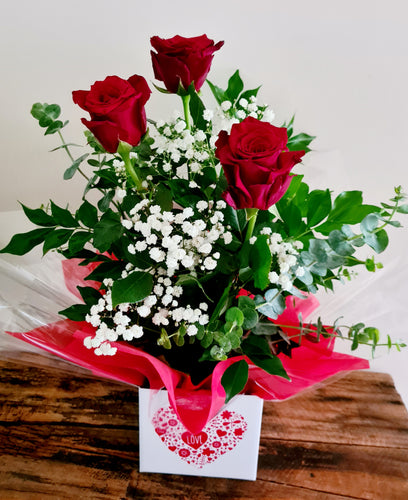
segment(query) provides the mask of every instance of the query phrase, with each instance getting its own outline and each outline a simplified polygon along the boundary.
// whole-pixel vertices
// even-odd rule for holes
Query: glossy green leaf
[[[61,226],[70,228],[78,226],[77,222],[68,209],[61,208],[52,201],[51,202],[51,210],[52,216],[57,224]]]
[[[249,371],[247,362],[244,360],[240,360],[230,365],[225,371],[221,379],[221,383],[225,391],[226,395],[225,403],[228,403],[234,396],[238,394],[244,389],[246,384],[248,380],[248,375]]]
[[[244,86],[241,78],[239,74],[239,70],[237,70],[231,77],[228,82],[228,86],[226,91],[226,95],[229,101],[234,102],[242,91]]]
[[[134,271],[125,278],[116,280],[112,287],[112,303],[113,308],[122,303],[135,303],[141,301],[151,293],[153,286],[153,276],[149,273],[138,271]]]
[[[124,269],[124,264],[120,261],[116,261],[112,260],[112,261],[103,262],[98,265],[84,280],[90,280],[102,282],[106,278],[111,278],[115,280],[120,278],[121,274]]]
[[[96,289],[92,287],[83,287],[77,286],[77,288],[83,300],[87,305],[92,305],[90,306],[97,304],[99,300],[102,296],[100,292]]]
[[[307,199],[307,218],[308,226],[312,227],[318,224],[329,215],[331,208],[331,199],[330,192],[327,188],[327,190],[315,190],[310,193]]]
[[[52,216],[47,213],[41,209],[31,209],[20,203],[23,209],[25,214],[30,221],[39,226],[49,227],[57,225]]]
[[[287,146],[290,152],[291,151],[297,151],[304,150],[305,152],[309,152],[310,150],[309,146],[310,144],[316,137],[303,133],[301,133],[294,136],[291,136],[288,141]]]
[[[99,222],[95,226],[94,230],[93,243],[96,249],[98,249],[102,253],[108,250],[113,243],[120,238],[123,232],[123,227],[120,220],[120,215],[117,213],[115,213],[111,210],[109,210],[103,214]]]
[[[262,290],[266,288],[269,284],[269,274],[272,262],[272,256],[267,242],[268,236],[266,235],[260,235],[255,242],[250,248],[249,259],[249,263],[254,275],[254,286]]]
[[[225,93],[225,91],[219,87],[213,84],[208,80],[206,80],[218,104],[221,105],[221,103],[227,99]]]
[[[45,239],[53,230],[52,228],[39,228],[25,233],[21,233],[14,235],[6,247],[0,250],[0,253],[7,253],[15,255],[23,255],[29,252],[36,246],[42,243]]]
[[[67,242],[73,233],[73,229],[57,229],[52,232],[46,236],[43,247],[43,254],[46,254],[49,250],[61,247]]]
[[[96,225],[98,221],[97,210],[92,204],[85,200],[78,209],[76,213],[76,218],[81,222],[87,227],[92,228]]]
[[[88,305],[82,304],[76,304],[58,312],[62,315],[73,321],[84,321],[86,316],[89,312],[90,308]]]
[[[264,337],[255,335],[250,335],[242,342],[242,349],[245,355],[257,366],[258,366],[270,374],[282,377],[290,381],[290,378],[286,372],[280,359],[271,353],[268,343]]]
[[[203,114],[205,107],[203,103],[194,88],[189,89],[190,98],[189,105],[190,114],[194,124],[198,129],[202,130],[206,130],[207,126],[207,122],[204,119]]]
[[[90,232],[84,231],[80,231],[73,233],[69,240],[68,245],[68,251],[74,254],[79,251],[83,249],[86,243],[92,238],[92,234]]]

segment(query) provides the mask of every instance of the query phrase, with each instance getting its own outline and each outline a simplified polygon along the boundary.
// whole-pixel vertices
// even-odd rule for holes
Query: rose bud
[[[229,186],[223,195],[224,200],[235,209],[254,208],[265,210],[279,201],[286,191],[291,181],[290,170],[300,161],[305,152],[301,151],[289,152],[287,146],[287,128],[279,128],[251,117],[248,117],[240,123],[232,125],[230,134],[222,130],[217,141],[215,154],[222,166]]]
[[[151,37],[151,44],[157,52],[151,51],[152,61],[155,78],[163,82],[167,90],[172,93],[178,93],[180,84],[186,91],[193,81],[195,89],[199,91],[205,81],[211,66],[214,52],[219,50],[225,42],[221,41],[216,44],[205,35],[188,38],[177,35],[169,39],[163,39],[157,36]]]
[[[93,84],[89,91],[79,90],[72,93],[74,102],[90,114],[91,120],[81,119],[82,123],[90,130],[105,149],[111,153],[116,153],[120,140],[134,146],[138,145],[142,137],[146,132],[146,116],[144,106],[150,96],[151,92],[143,76],[134,75],[127,80],[114,76],[107,76],[104,81],[98,81]]]

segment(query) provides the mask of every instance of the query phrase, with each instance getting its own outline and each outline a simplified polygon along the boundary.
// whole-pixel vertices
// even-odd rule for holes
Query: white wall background
[[[64,134],[69,142],[83,143],[80,117],[86,115],[71,101],[71,90],[88,88],[94,81],[113,74],[126,78],[137,72],[152,82],[149,36],[197,35],[205,33],[216,41],[225,39],[225,45],[215,56],[210,79],[222,87],[235,69],[239,68],[248,89],[263,84],[259,97],[275,109],[277,126],[296,112],[296,129],[318,136],[313,149],[301,168],[312,187],[330,187],[335,191],[363,189],[367,203],[378,203],[391,197],[395,185],[402,184],[408,192],[408,159],[406,153],[408,130],[408,28],[408,4],[403,0],[308,0],[277,1],[273,0],[207,0],[203,2],[172,1],[104,0],[14,0],[0,5],[1,70],[0,91],[1,194],[0,211],[16,211],[18,199],[33,208],[51,198],[76,206],[82,191],[81,177],[68,182],[62,180],[62,175],[69,162],[62,151],[47,153],[59,144],[57,136],[45,136],[28,112],[35,101],[61,104],[64,118],[71,121]],[[377,325],[394,336],[408,338],[405,317],[407,309],[408,282],[407,259],[408,234],[406,230],[392,231],[390,248],[380,257],[387,267],[373,276],[363,272],[356,282],[343,288],[335,301],[331,295],[323,299],[322,314],[329,319],[342,313],[349,322],[359,320]],[[153,119],[166,118],[179,103],[177,98],[154,93],[146,108]],[[18,230],[22,219],[4,215],[1,219],[1,243]],[[400,362],[402,378],[407,374]],[[408,382],[400,390],[408,392]]]

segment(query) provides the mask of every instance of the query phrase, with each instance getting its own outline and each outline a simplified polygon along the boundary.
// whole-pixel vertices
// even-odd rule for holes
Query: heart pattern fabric
[[[221,456],[233,450],[243,437],[247,429],[247,423],[242,415],[232,411],[224,411],[212,419],[204,428],[200,433],[196,434],[191,433],[181,424],[172,408],[160,408],[155,414],[152,420],[153,425],[156,433],[167,448],[172,452],[179,456],[182,460],[191,465],[200,468],[215,461]]]

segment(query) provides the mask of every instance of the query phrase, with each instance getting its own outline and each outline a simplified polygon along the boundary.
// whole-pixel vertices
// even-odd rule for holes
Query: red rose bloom
[[[151,51],[153,67],[155,78],[163,82],[168,91],[177,94],[180,82],[185,90],[194,82],[195,90],[199,91],[205,80],[210,69],[213,57],[213,53],[218,50],[223,46],[224,42],[221,41],[216,44],[205,35],[188,38],[177,35],[169,39],[163,39],[157,36],[151,37],[151,44],[158,53]]]
[[[134,75],[127,80],[122,79],[116,76],[107,76],[104,81],[98,81],[94,83],[89,91],[79,90],[72,93],[74,102],[90,114],[92,120],[81,119],[82,123],[91,131],[106,150],[111,153],[116,153],[120,141],[126,142],[133,146],[137,145],[146,131],[146,116],[144,106],[150,96],[151,92],[143,76]]]
[[[235,209],[254,208],[265,210],[277,202],[284,194],[289,186],[291,180],[290,171],[294,165],[300,162],[305,151],[289,152],[287,148],[287,128],[279,128],[251,117],[248,117],[240,123],[233,125],[230,134],[224,131],[220,132],[216,145],[215,155],[219,159],[222,166],[229,186],[222,196],[226,202]]]

